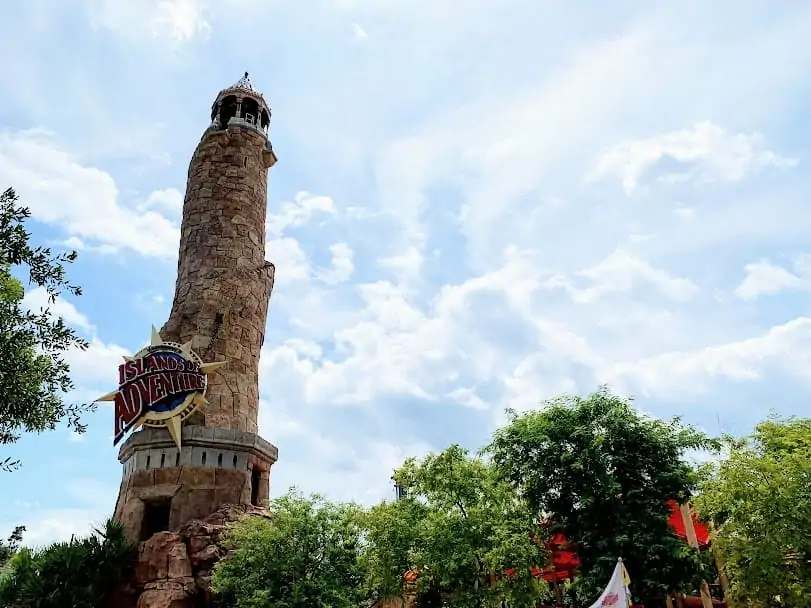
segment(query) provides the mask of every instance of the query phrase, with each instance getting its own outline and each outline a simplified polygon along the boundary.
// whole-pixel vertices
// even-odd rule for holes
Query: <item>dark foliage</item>
[[[0,578],[0,606],[8,608],[100,608],[119,584],[129,576],[137,554],[137,547],[125,538],[121,525],[113,520],[108,520],[103,527],[87,538],[55,543],[41,550],[21,549],[12,557]]]
[[[626,400],[613,395],[605,388],[587,397],[562,397],[546,403],[542,409],[518,416],[513,413],[511,423],[496,432],[488,449],[500,474],[522,493],[537,517],[552,520],[556,531],[561,531],[576,544],[583,567],[577,585],[584,601],[593,601],[609,579],[618,557],[623,557],[632,580],[631,592],[642,601],[659,596],[672,589],[692,591],[705,573],[706,561],[673,534],[668,525],[668,500],[684,501],[692,494],[697,480],[694,468],[683,458],[688,450],[715,448],[717,444],[698,431],[675,420],[665,421],[642,415]]]

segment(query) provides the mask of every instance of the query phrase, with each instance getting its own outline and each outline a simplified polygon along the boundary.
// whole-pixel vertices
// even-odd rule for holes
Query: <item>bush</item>
[[[137,547],[126,538],[119,523],[111,519],[89,536],[82,539],[72,539],[68,542],[59,542],[38,550],[23,548],[10,560],[0,579],[0,606],[11,608],[98,608],[103,606],[108,596],[131,572],[137,553]]]
[[[272,515],[267,519],[248,517],[229,528],[225,540],[230,550],[229,557],[215,565],[211,585],[218,597],[219,605],[234,608],[308,608],[314,606],[327,606],[333,608],[355,608],[362,604],[364,574],[359,557],[362,532],[359,521],[357,505],[328,502],[318,496],[305,497],[293,491],[270,502]]]

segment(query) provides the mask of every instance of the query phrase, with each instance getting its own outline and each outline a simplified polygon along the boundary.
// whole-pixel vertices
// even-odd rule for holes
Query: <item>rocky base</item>
[[[117,606],[130,606],[140,608],[208,608],[213,605],[210,587],[211,571],[215,563],[225,555],[225,550],[221,542],[221,534],[228,525],[243,517],[269,517],[269,511],[263,508],[239,505],[225,505],[203,520],[191,520],[177,532],[160,532],[140,544],[134,582],[129,590],[122,590],[121,596],[129,596],[130,602],[118,601]]]

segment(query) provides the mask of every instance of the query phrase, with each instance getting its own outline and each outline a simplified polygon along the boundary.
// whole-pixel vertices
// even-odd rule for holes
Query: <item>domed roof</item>
[[[245,90],[261,95],[251,82],[249,78],[249,73],[246,71],[242,77],[233,85],[228,89],[241,89]]]
[[[226,96],[233,95],[240,97],[248,96],[255,99],[269,111],[269,107],[261,92],[259,92],[250,80],[248,72],[245,72],[243,76],[236,82],[232,85],[220,91],[215,101],[215,104]]]

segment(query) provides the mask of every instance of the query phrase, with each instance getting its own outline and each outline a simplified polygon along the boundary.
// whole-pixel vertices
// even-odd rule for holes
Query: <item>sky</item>
[[[270,482],[274,496],[291,487],[367,504],[392,496],[390,474],[405,459],[457,443],[476,450],[505,419],[505,407],[525,411],[558,394],[586,394],[604,384],[656,417],[678,416],[710,433],[744,434],[768,414],[807,414],[811,366],[811,228],[809,158],[811,135],[811,5],[800,1],[719,0],[715,2],[490,0],[34,0],[0,5],[0,189],[12,185],[30,211],[33,242],[80,253],[68,276],[83,287],[83,296],[59,300],[52,309],[91,342],[88,350],[67,353],[76,388],[70,400],[90,400],[114,389],[121,355],[135,353],[167,319],[174,289],[180,216],[189,158],[207,126],[212,100],[247,71],[274,111],[269,134],[279,161],[269,172],[267,258],[276,264],[276,278],[260,365],[260,433],[280,449]],[[112,513],[121,476],[110,404],[101,404],[81,437],[65,429],[26,437],[0,454],[22,458],[21,470],[0,476],[0,535],[23,523],[32,546],[81,534]],[[24,303],[38,310],[44,294],[32,288]]]

